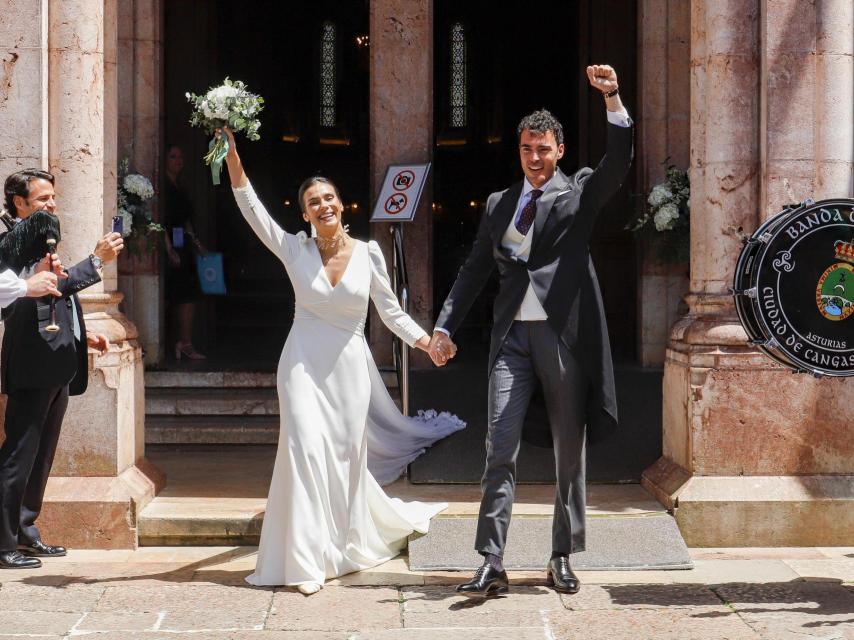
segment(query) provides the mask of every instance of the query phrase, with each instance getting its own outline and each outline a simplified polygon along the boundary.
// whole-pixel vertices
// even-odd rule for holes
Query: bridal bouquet
[[[148,243],[150,234],[162,232],[163,227],[153,221],[150,208],[150,201],[155,195],[154,189],[149,179],[141,174],[129,172],[129,160],[125,157],[119,164],[117,180],[117,215],[122,218],[123,236],[129,238],[128,246],[132,253],[141,253],[144,248],[152,249],[157,245]]]
[[[254,141],[260,138],[258,131],[261,125],[256,115],[263,109],[263,97],[249,92],[243,82],[226,78],[222,85],[210,88],[204,95],[197,95],[187,92],[186,97],[193,106],[190,124],[195,127],[201,128],[211,136],[217,129],[227,125],[236,132],[244,132],[247,138]],[[205,163],[210,166],[214,185],[220,184],[220,176],[222,165],[228,151],[228,143],[225,134],[210,140],[208,153],[204,157]]]

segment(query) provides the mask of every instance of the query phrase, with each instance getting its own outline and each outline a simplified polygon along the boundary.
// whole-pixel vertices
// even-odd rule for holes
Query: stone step
[[[276,388],[276,374],[272,372],[211,371],[145,371],[145,385],[148,393],[155,389],[168,388],[217,388],[221,389],[244,388]],[[380,369],[382,378],[388,388],[397,388],[397,378],[393,369]]]
[[[142,546],[169,546],[256,545],[259,539],[276,447],[154,447],[147,452],[150,460],[167,474],[167,486],[141,513],[139,519],[139,539]],[[573,565],[590,569],[638,569],[691,568],[691,561],[674,519],[638,484],[588,486],[588,546],[585,552],[573,555]],[[410,566],[414,570],[464,570],[476,568],[481,558],[472,550],[481,492],[477,485],[435,485],[413,484],[404,479],[385,488],[388,494],[408,501],[447,502],[449,507],[434,519],[426,536],[413,536],[409,543]],[[541,569],[551,550],[550,540],[554,487],[550,485],[518,485],[505,563],[512,569]]]
[[[152,415],[146,417],[145,432],[146,444],[239,444],[264,445],[277,443],[279,432],[279,416],[263,415],[243,415],[239,416],[221,415],[188,416]]]
[[[276,416],[279,412],[278,400],[275,388],[234,388],[226,389],[209,387],[191,388],[164,388],[147,389],[145,405],[146,417],[158,415],[187,416],[250,415],[261,415]]]

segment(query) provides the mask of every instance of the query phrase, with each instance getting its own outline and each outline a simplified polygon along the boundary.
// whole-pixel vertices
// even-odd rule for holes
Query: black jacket
[[[463,265],[439,315],[436,326],[453,334],[497,265],[499,273],[499,291],[494,304],[494,318],[488,366],[490,372],[530,283],[548,316],[548,321],[585,370],[591,383],[587,409],[588,434],[593,440],[606,436],[617,424],[617,409],[613,370],[605,314],[595,270],[589,252],[589,243],[597,213],[620,186],[628,171],[633,155],[633,129],[608,123],[606,154],[594,171],[585,167],[569,177],[558,171],[538,202],[528,263],[514,258],[500,243],[515,213],[523,185],[522,181],[489,196],[471,254]],[[551,440],[549,434],[527,434],[525,438],[544,445]]]
[[[53,333],[44,330],[50,322],[50,298],[20,298],[3,311],[5,327],[0,355],[0,389],[4,394],[20,389],[61,387],[69,383],[69,395],[79,395],[85,392],[88,382],[88,353],[85,324],[82,309],[76,293],[101,280],[90,259],[86,259],[67,270],[69,278],[60,280],[58,287],[63,294],[62,298],[56,298],[56,316],[60,331]],[[76,305],[80,340],[74,338],[72,305]]]

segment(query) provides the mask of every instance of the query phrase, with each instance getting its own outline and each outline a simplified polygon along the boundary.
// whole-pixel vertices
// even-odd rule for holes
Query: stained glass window
[[[451,52],[450,95],[450,118],[451,126],[455,128],[467,126],[467,96],[466,41],[464,28],[461,23],[457,22],[451,25]]]
[[[322,27],[320,61],[320,126],[325,127],[335,127],[337,123],[337,86],[336,77],[337,73],[336,56],[337,33],[335,24],[331,22],[325,22]]]

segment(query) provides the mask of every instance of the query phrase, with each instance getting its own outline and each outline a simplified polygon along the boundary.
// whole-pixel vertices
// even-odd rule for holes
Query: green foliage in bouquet
[[[117,215],[123,219],[123,232],[129,252],[135,255],[140,255],[158,249],[162,237],[163,227],[152,220],[150,202],[155,194],[151,181],[141,174],[131,173],[129,169],[129,158],[124,158],[120,163],[118,168],[117,191]]]
[[[217,130],[227,125],[236,132],[243,132],[249,140],[255,141],[261,138],[258,132],[261,125],[257,115],[263,109],[264,101],[262,97],[247,90],[243,82],[226,78],[222,85],[210,88],[203,96],[186,92],[186,98],[193,106],[190,122],[191,126],[203,129],[209,135],[214,135]],[[205,163],[211,167],[213,184],[220,185],[220,175],[223,162],[228,151],[228,143],[226,135],[211,139],[208,153],[204,156]]]
[[[690,231],[690,184],[687,172],[668,164],[664,181],[652,187],[646,199],[647,206],[644,213],[631,223],[626,228],[641,235],[652,248],[658,258],[665,262],[683,262],[689,259]]]

